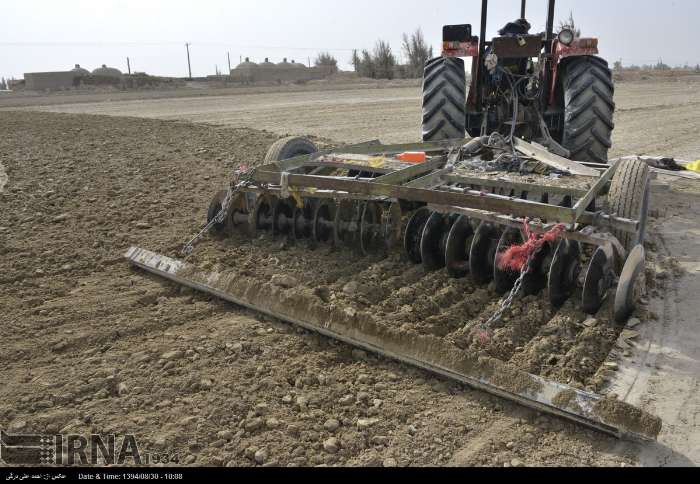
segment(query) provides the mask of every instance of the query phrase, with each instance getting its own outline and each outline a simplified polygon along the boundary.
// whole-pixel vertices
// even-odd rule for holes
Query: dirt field
[[[0,140],[0,192],[7,171],[0,215],[0,299],[5,321],[0,330],[5,351],[0,356],[8,383],[0,388],[0,427],[18,431],[133,433],[149,449],[174,452],[191,465],[484,465],[493,466],[554,465],[595,466],[700,464],[698,337],[692,296],[699,289],[700,255],[695,217],[700,201],[688,184],[675,184],[677,191],[657,191],[650,247],[650,296],[628,348],[615,346],[622,328],[607,325],[604,310],[592,328],[572,305],[553,315],[538,298],[526,301],[511,317],[527,321],[522,334],[506,333],[483,351],[534,373],[603,392],[612,391],[664,418],[666,426],[659,444],[641,446],[622,443],[428,375],[266,319],[128,269],[121,256],[132,243],[173,255],[200,223],[211,196],[240,161],[259,160],[278,134],[228,126],[210,127],[188,122],[47,113],[0,112],[0,123],[8,134]],[[497,297],[464,281],[450,282],[441,274],[427,276],[396,259],[348,261],[348,254],[288,247],[265,240],[205,242],[194,257],[203,265],[234,264],[261,279],[292,273],[305,286],[324,287],[341,302],[363,305],[409,331],[449,334],[456,318],[479,321]],[[309,93],[275,93],[167,101],[124,102],[60,106],[59,110],[196,119],[213,115],[209,122],[252,125],[280,132],[310,133],[341,140],[415,140],[415,88]],[[616,151],[644,142],[648,148],[633,151],[690,157],[700,152],[694,104],[700,103],[700,83],[621,85]],[[635,123],[656,118],[663,104],[677,131],[654,138],[655,128],[644,132]],[[466,291],[485,305],[475,312],[456,296]],[[292,119],[293,109],[315,104],[321,115],[302,110],[301,124]],[[348,288],[355,281],[378,289],[363,295]],[[468,344],[456,333],[450,336],[458,346]],[[436,311],[435,305],[450,307],[449,312]],[[388,107],[394,115],[378,118]]]
[[[45,96],[0,100],[0,106],[22,106],[43,111],[128,116],[187,121],[264,129],[281,134],[314,135],[344,142],[360,142],[378,138],[385,142],[411,142],[419,140],[420,86],[376,83],[366,86],[342,85],[334,91],[331,86],[314,90],[308,87],[301,91],[288,88],[275,92],[273,88],[252,88],[239,93],[234,89],[223,91],[223,96],[216,90],[206,91],[195,97],[184,97],[183,91],[162,99],[148,99],[148,96],[161,97],[160,93],[116,93],[107,95],[65,96]],[[630,154],[673,155],[682,158],[697,156],[700,150],[697,128],[700,122],[700,76],[690,76],[677,79],[625,82],[618,84],[615,98],[617,106],[613,156]]]

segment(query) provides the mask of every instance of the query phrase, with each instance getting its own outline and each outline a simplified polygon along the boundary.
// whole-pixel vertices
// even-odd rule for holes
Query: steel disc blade
[[[635,310],[638,295],[639,283],[644,272],[645,268],[645,248],[641,245],[637,245],[631,252],[624,266],[617,288],[614,306],[614,313],[616,322],[621,323],[625,323]]]
[[[438,213],[433,213],[425,225],[421,241],[421,257],[424,268],[428,271],[436,271],[445,267],[445,248],[446,240],[455,218],[451,216]]]
[[[335,216],[334,227],[334,236],[335,244],[339,247],[345,246],[359,251],[359,217],[360,209],[359,202],[351,200],[341,200],[338,205]]]
[[[387,247],[383,232],[382,217],[383,219],[383,208],[381,204],[374,202],[366,202],[362,208],[360,227],[360,247],[363,255],[380,254],[384,253]]]
[[[305,201],[303,207],[296,207],[294,211],[292,233],[295,240],[307,239],[312,236],[312,227],[313,217],[315,210],[312,202],[308,201]]]
[[[402,237],[402,223],[403,213],[399,203],[392,203],[389,207],[384,210],[382,221],[382,229],[387,251],[389,251],[396,247],[401,243]]]
[[[603,248],[598,248],[595,253],[589,265],[585,279],[582,296],[582,306],[584,311],[589,314],[596,314],[600,309],[605,299],[607,292],[610,287],[609,275],[610,269],[610,261],[608,256]]]
[[[525,296],[535,295],[538,294],[547,287],[548,275],[551,266],[554,249],[551,243],[544,243],[542,247],[534,254],[529,266],[529,270],[523,279],[522,289]]]
[[[313,223],[313,238],[315,242],[323,243],[333,241],[333,235],[335,222],[336,206],[335,202],[331,200],[322,200],[316,208]]]
[[[261,195],[256,201],[254,209],[251,214],[250,223],[250,229],[253,236],[257,236],[262,231],[272,231],[272,218],[276,197]]]
[[[496,288],[496,292],[500,294],[504,294],[512,289],[521,273],[501,268],[499,262],[501,256],[512,246],[522,244],[524,240],[520,229],[508,228],[503,233],[499,241],[494,262],[494,280]]]
[[[452,227],[447,238],[445,259],[447,270],[449,275],[454,278],[463,278],[467,276],[469,272],[469,254],[474,236],[475,232],[470,219],[466,216],[460,216]]]
[[[410,261],[416,264],[422,263],[421,250],[421,241],[423,232],[425,225],[432,214],[430,210],[424,207],[415,212],[409,221],[404,238],[404,248]]]
[[[215,195],[212,200],[208,209],[207,216],[207,224],[211,223],[219,214],[223,208],[223,204],[229,191],[225,190],[222,190]],[[217,223],[212,226],[211,232],[215,234],[219,234],[223,232],[225,228],[225,222]]]
[[[559,244],[552,260],[548,277],[548,288],[549,300],[554,307],[561,307],[571,296],[575,290],[580,270],[580,244],[574,241],[562,240]]]
[[[228,218],[226,222],[228,235],[232,235],[242,229],[245,233],[249,232],[249,223],[250,217],[248,212],[246,196],[244,193],[237,193],[231,202]]]
[[[487,284],[492,280],[494,272],[494,263],[499,240],[500,242],[501,233],[496,227],[486,222],[482,222],[476,231],[470,251],[469,261],[470,272],[476,283]]]
[[[272,225],[273,236],[284,235],[288,235],[292,229],[292,223],[294,212],[294,202],[290,199],[281,199],[274,205]]]

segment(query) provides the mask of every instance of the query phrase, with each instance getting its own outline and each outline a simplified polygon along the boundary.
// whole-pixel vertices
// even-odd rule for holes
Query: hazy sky
[[[240,57],[250,56],[256,62],[266,57],[277,63],[284,57],[304,62],[321,50],[329,50],[347,69],[352,48],[371,48],[378,37],[387,40],[398,54],[402,32],[422,27],[427,39],[438,51],[443,23],[479,23],[480,0],[248,0],[24,0],[3,2],[0,12],[0,76],[20,78],[24,72],[66,70],[78,63],[90,70],[104,63],[126,71],[126,57],[130,56],[133,70],[160,75],[187,76],[185,42],[191,42],[193,76],[213,74],[216,65],[225,72],[228,51],[234,68]],[[599,36],[603,55],[611,61],[621,59],[626,64],[655,63],[660,57],[668,64],[700,64],[697,34],[700,6],[698,0],[558,0],[557,19],[563,19],[572,11],[584,34]],[[490,0],[489,36],[506,22],[519,16],[519,0]],[[546,0],[528,0],[528,17],[535,31],[544,31]]]

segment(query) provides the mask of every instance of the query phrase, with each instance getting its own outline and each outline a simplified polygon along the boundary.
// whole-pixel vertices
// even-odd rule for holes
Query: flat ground
[[[338,86],[322,85],[323,89],[303,88],[256,88],[201,91],[187,97],[187,91],[174,91],[165,99],[165,94],[156,92],[24,97],[4,100],[0,97],[0,106],[24,106],[28,109],[56,112],[141,117],[263,129],[282,134],[313,135],[344,142],[361,142],[378,138],[385,142],[412,142],[420,138],[420,86],[403,81],[399,83],[373,83],[359,86],[348,84]],[[626,82],[618,84],[616,95],[617,111],[613,155],[642,153],[657,155],[671,154],[682,159],[700,154],[700,140],[697,135],[697,127],[700,123],[700,75],[668,80]]]
[[[0,144],[0,203],[0,272],[3,352],[0,356],[8,383],[0,388],[0,427],[18,431],[134,433],[145,448],[179,454],[183,462],[196,465],[570,465],[699,464],[699,373],[696,308],[692,296],[699,290],[700,256],[695,215],[700,201],[691,185],[674,183],[674,191],[657,191],[650,245],[651,293],[630,348],[612,348],[621,370],[615,374],[598,370],[608,351],[585,364],[578,356],[591,333],[576,310],[529,320],[534,334],[558,335],[559,362],[539,365],[524,352],[505,348],[512,362],[548,376],[615,393],[663,417],[666,426],[659,444],[641,446],[622,443],[396,364],[292,328],[130,270],[121,257],[132,243],[173,255],[200,223],[210,197],[240,161],[261,159],[268,145],[282,133],[316,134],[345,142],[378,138],[391,141],[415,140],[416,88],[199,97],[195,99],[126,101],[64,105],[51,110],[93,110],[118,115],[196,118],[224,105],[222,118],[205,121],[268,128],[276,133],[227,126],[213,127],[188,122],[50,113],[0,112],[0,122],[6,133]],[[690,103],[700,103],[699,84],[676,82],[620,85],[617,150],[643,140],[646,147],[634,151],[689,157],[700,152],[695,134],[700,123]],[[304,282],[315,267],[323,267],[322,280],[333,292],[354,280],[340,254],[291,250],[262,240],[237,248],[208,241],[201,247],[203,264],[241,264],[261,277],[291,271]],[[412,290],[436,291],[447,282],[440,276],[428,278],[393,261],[377,266],[371,261],[357,260],[360,282],[385,269]],[[604,312],[599,317],[600,341],[611,344],[621,328],[609,333]],[[314,103],[324,115],[302,110],[301,119],[293,117],[294,108]],[[445,316],[432,313],[424,330],[434,331]],[[185,100],[191,112],[158,112]],[[685,123],[663,136],[653,137],[678,118]],[[630,128],[641,117],[660,131]],[[430,311],[431,301],[413,303],[413,311]],[[536,315],[541,304],[531,300],[526,306]],[[457,285],[440,294],[445,297],[466,287]],[[393,318],[392,304],[391,300],[380,308]],[[394,116],[376,117],[393,105]],[[295,265],[292,260],[303,252],[307,258]],[[288,115],[285,126],[273,113]]]

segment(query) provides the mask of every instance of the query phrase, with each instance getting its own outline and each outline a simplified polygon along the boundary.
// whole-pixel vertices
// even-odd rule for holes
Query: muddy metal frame
[[[530,222],[530,229],[536,233],[546,232],[560,222],[568,226],[564,238],[598,246],[612,245],[623,260],[625,252],[618,240],[610,234],[611,230],[637,234],[641,221],[621,218],[613,215],[588,210],[597,198],[607,193],[617,165],[588,165],[597,169],[600,175],[589,190],[545,184],[528,184],[460,175],[447,166],[466,140],[448,142],[387,145],[368,143],[298,157],[257,167],[252,177],[252,184],[244,191],[275,194],[290,191],[306,198],[416,202],[425,204],[435,212],[464,214],[474,219],[515,227],[522,227],[526,220],[545,219],[547,223]],[[427,163],[395,169],[385,166],[359,166],[330,155],[341,152],[346,155],[393,156],[408,151],[425,151],[429,156]],[[570,208],[514,197],[513,193],[545,193],[572,197],[577,202]],[[324,173],[340,168],[370,174],[372,178],[330,176]],[[507,196],[498,193],[512,194]]]

